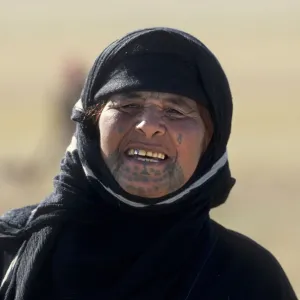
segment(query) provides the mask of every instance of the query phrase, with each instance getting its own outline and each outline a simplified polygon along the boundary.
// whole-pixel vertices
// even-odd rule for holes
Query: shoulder
[[[6,212],[0,217],[0,224],[4,224],[10,227],[18,228],[19,229],[25,226],[33,212],[34,212],[37,206],[38,205],[31,205],[23,207],[14,209],[13,209]]]
[[[271,252],[261,245],[249,237],[233,230],[228,229],[217,223],[213,221],[213,226],[218,236],[219,242],[219,246],[231,256],[233,255],[235,259],[239,260],[257,262],[266,261],[272,261],[278,263],[274,256]]]
[[[296,299],[293,290],[287,277],[281,265],[271,252],[247,236],[226,228],[214,222],[213,225],[219,238],[215,253],[215,257],[219,258],[223,267],[221,267],[220,274],[232,279],[227,282],[235,282],[234,289],[260,299],[266,297],[265,299]]]

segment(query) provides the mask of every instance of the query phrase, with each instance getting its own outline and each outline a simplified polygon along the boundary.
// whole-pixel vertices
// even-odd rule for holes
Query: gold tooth
[[[146,156],[156,158],[163,159],[161,160],[165,159],[165,154],[156,152],[141,150],[143,149],[129,149],[128,151],[128,155],[135,155]]]
[[[147,151],[146,154],[146,156],[151,157],[153,156],[153,153],[151,151]]]
[[[138,155],[145,156],[146,156],[146,151],[144,150],[138,150]]]
[[[134,155],[134,149],[130,149],[128,152],[128,155]]]

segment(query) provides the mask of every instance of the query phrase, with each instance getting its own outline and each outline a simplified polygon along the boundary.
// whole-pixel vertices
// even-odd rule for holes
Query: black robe
[[[18,261],[26,262],[20,264],[16,263],[7,280],[15,273],[17,283],[13,289],[8,282],[4,283],[1,289],[0,299],[7,300],[62,299],[105,299],[97,297],[97,280],[90,280],[90,276],[97,274],[97,266],[92,270],[93,274],[84,273],[85,269],[77,268],[80,262],[96,266],[98,258],[94,255],[101,243],[96,239],[90,224],[81,225],[77,222],[70,222],[63,226],[60,225],[60,217],[55,218],[49,215],[45,220],[54,219],[51,227],[40,224],[39,231],[26,236],[22,231],[33,207],[28,207],[18,210],[14,210],[0,219],[0,273],[3,279],[6,269],[24,243],[24,239],[31,240],[18,257]],[[188,261],[188,273],[182,273],[173,289],[174,293],[167,298],[160,299],[206,300],[296,300],[297,298],[285,273],[278,262],[271,253],[252,240],[239,233],[227,229],[210,219],[207,226],[211,228],[212,245],[208,250],[209,254],[204,265],[198,263],[199,256],[204,255],[200,245],[196,255]],[[186,287],[183,294],[178,295],[177,285],[182,285],[182,281]],[[75,261],[71,258],[78,250],[81,258]],[[66,268],[68,263],[73,262],[74,269]],[[153,299],[149,294],[149,298],[136,298],[132,295],[129,299]],[[89,297],[80,295],[84,291]],[[59,294],[65,297],[60,298]],[[84,285],[85,290],[81,290]]]

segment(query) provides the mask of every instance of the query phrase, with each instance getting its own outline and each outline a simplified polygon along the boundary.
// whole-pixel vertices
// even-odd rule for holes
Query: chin
[[[164,192],[160,190],[155,191],[155,186],[135,185],[135,186],[128,184],[120,186],[128,193],[132,195],[150,199],[153,198],[159,198],[164,196],[168,194],[167,192]]]

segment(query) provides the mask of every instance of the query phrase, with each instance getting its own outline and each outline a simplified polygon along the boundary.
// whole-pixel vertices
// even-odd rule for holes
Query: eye
[[[179,117],[183,116],[183,113],[176,109],[172,108],[169,108],[165,109],[165,112],[167,116],[174,117]]]
[[[118,109],[121,111],[128,113],[134,113],[139,112],[142,107],[143,106],[137,103],[127,103],[129,104],[124,104],[119,106]]]
[[[141,108],[141,105],[132,103],[133,104],[127,104],[120,107],[122,108],[126,108],[124,109],[128,108],[126,109],[135,108]]]

